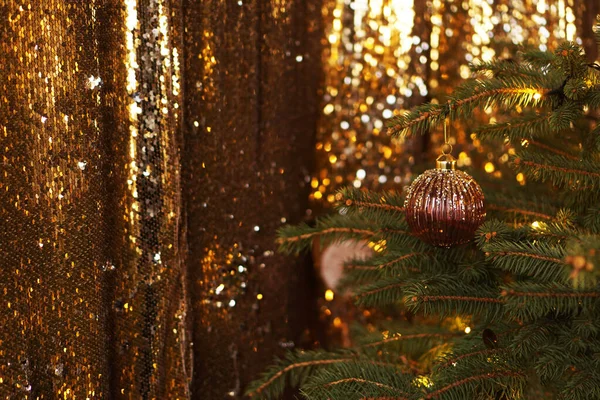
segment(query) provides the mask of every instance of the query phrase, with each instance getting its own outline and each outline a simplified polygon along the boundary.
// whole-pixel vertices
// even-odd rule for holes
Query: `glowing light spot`
[[[263,295],[259,293],[260,294],[257,294],[256,298],[258,299],[256,300],[261,300],[263,299]]]
[[[433,382],[429,377],[425,376],[418,376],[418,377],[414,379],[414,382],[417,386],[422,387],[428,387],[428,388],[433,386]]]
[[[217,295],[221,293],[225,287],[225,285],[224,284],[220,284],[215,290],[215,294],[217,294]]]
[[[489,162],[487,162],[484,167],[484,168],[487,173],[491,173],[495,171],[495,167],[493,163]]]
[[[328,289],[325,293],[325,297],[326,301],[332,301],[334,298],[334,292],[332,290]]]
[[[102,81],[100,77],[96,77],[92,75],[88,79],[88,85],[90,89],[94,89],[99,86],[101,85]]]
[[[464,330],[465,333],[468,334],[471,332],[471,329],[468,325]]]

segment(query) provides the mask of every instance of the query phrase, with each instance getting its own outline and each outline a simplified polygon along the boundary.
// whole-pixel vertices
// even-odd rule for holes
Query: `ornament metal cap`
[[[442,170],[455,170],[456,168],[456,159],[450,154],[445,154],[445,153],[441,155],[436,159],[436,168]]]

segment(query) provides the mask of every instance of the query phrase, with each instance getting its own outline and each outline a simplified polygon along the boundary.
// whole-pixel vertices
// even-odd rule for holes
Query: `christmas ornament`
[[[446,142],[437,160],[435,169],[427,170],[414,181],[410,187],[405,202],[405,208],[406,220],[413,233],[422,240],[435,246],[444,247],[449,247],[469,242],[473,237],[476,230],[483,222],[485,217],[484,198],[481,188],[471,176],[464,172],[456,169],[456,161],[450,153],[452,147]]]

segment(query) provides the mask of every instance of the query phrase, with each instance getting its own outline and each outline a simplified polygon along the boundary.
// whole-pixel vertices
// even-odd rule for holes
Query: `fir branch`
[[[402,288],[405,284],[404,279],[399,279],[397,278],[392,280],[385,280],[377,282],[371,285],[366,285],[355,292],[355,298],[356,304],[364,306],[378,306],[386,304],[398,303],[402,298]]]
[[[568,159],[577,161],[581,158],[576,156],[575,156],[566,152],[555,148],[540,142],[533,140],[529,140],[529,145],[535,146],[547,151],[561,156]]]
[[[372,270],[383,269],[389,267],[394,266],[403,261],[409,258],[425,254],[418,252],[414,252],[407,254],[403,254],[390,260],[386,262],[381,264],[369,265],[353,264],[345,265],[345,269],[353,269]],[[414,272],[418,272],[417,268]],[[373,261],[372,259],[368,261]]]
[[[535,168],[539,170],[546,169],[554,171],[558,171],[563,172],[567,174],[580,175],[592,177],[596,178],[600,178],[600,173],[593,171],[587,171],[579,169],[560,167],[552,165],[536,163],[537,162],[522,160],[517,158],[514,162],[518,165],[522,164],[528,166]]]
[[[403,392],[393,387],[379,382],[358,378],[351,377],[353,378],[348,378],[340,379],[336,381],[325,384],[324,387],[328,387],[346,383],[353,382],[365,384],[374,385],[380,388],[384,388],[398,393],[399,394],[404,394]],[[408,396],[403,398],[408,400]]]
[[[597,303],[597,299],[600,298],[600,292],[596,291],[578,291],[565,284],[543,284],[524,282],[517,282],[503,288],[501,295],[506,301],[506,310],[513,316],[523,321],[529,321],[543,317],[549,314],[562,315],[575,315],[579,313],[583,310],[590,309]]]
[[[304,352],[302,353],[288,353],[287,357],[277,365],[273,367],[264,374],[262,378],[253,382],[246,391],[246,395],[251,397],[263,394],[270,398],[278,397],[284,391],[284,383],[283,378],[295,370],[304,370],[316,367],[352,361],[352,358],[338,354],[327,353],[323,352]],[[267,391],[271,386],[275,386],[268,391]]]
[[[486,258],[490,261],[498,268],[520,275],[528,276],[543,281],[557,281],[564,282],[568,281],[568,270],[564,261],[565,252],[564,248],[553,243],[549,243],[542,241],[538,241],[534,243],[523,239],[517,243],[510,240],[496,239],[496,240],[484,243],[480,246],[486,255]]]
[[[524,209],[520,208],[516,208],[506,207],[500,205],[494,204],[486,204],[486,209],[494,211],[502,211],[502,212],[518,214],[526,216],[530,216],[541,219],[546,220],[552,220],[556,217],[538,212]]]
[[[484,192],[486,196],[486,208],[494,218],[501,218],[514,225],[515,219],[520,223],[526,223],[537,219],[548,220],[554,220],[561,204],[555,198],[545,195],[545,188],[534,188],[535,183],[532,182],[525,187],[519,187],[512,190],[506,190],[505,188],[493,189],[484,186]],[[537,194],[531,194],[534,189]]]
[[[462,296],[442,295],[436,296],[430,295],[432,296],[413,296],[411,300],[414,302],[420,301],[423,302],[448,301],[456,301],[473,302],[492,303],[503,304],[506,302],[501,299],[490,297],[484,297]]]
[[[394,397],[386,396],[382,397],[378,396],[379,397],[364,397],[360,399],[363,400],[404,400],[407,398],[403,397]]]
[[[432,257],[422,252],[417,251],[409,252],[400,248],[393,248],[381,254],[377,254],[369,259],[365,259],[353,260],[344,265],[344,273],[343,282],[344,286],[353,286],[359,283],[377,281],[406,276],[406,274],[412,274],[420,272],[422,268]]]
[[[556,299],[561,298],[600,298],[600,292],[563,292],[556,293],[558,292],[520,292],[513,290],[506,290],[501,293],[502,296],[529,297],[554,298]]]
[[[445,119],[447,112],[448,112],[445,107],[438,104],[426,104],[414,108],[411,112],[397,116],[388,121],[388,134],[391,136],[408,136],[412,134],[426,134],[434,126],[435,126]]]
[[[400,373],[396,366],[389,367],[385,366],[375,366],[368,362],[358,360],[352,363],[337,364],[313,376],[307,384],[302,389],[304,395],[309,398],[317,400],[340,399],[356,400],[368,397],[400,398],[407,400],[412,397],[412,393],[405,392],[404,388],[411,389],[410,382],[411,376]]]
[[[531,66],[538,69],[538,70],[547,68],[556,60],[556,56],[552,52],[542,51],[533,48],[521,52],[520,55],[524,62],[533,65]]]
[[[596,234],[600,234],[600,206],[593,206],[586,210],[583,217],[583,226],[587,229]]]
[[[520,172],[524,173],[528,178],[544,182],[549,181],[558,186],[581,190],[591,190],[600,186],[600,170],[595,162],[587,160],[582,160],[574,161],[561,156],[521,150],[513,162],[514,167]]]
[[[485,125],[477,130],[476,134],[479,139],[484,140],[503,139],[508,138],[511,142],[547,136],[553,133],[549,123],[550,119],[550,114],[535,114],[516,118],[508,122],[491,124]]]
[[[405,208],[387,204],[373,203],[363,201],[358,201],[346,200],[345,205],[349,207],[354,206],[364,209],[365,208],[373,208],[401,213],[404,213],[404,209]]]
[[[365,344],[361,347],[373,347],[401,341],[420,339],[430,339],[438,340],[450,338],[460,336],[464,334],[451,332],[449,333],[424,333],[404,335],[399,335],[378,341]]]
[[[358,234],[367,236],[371,236],[375,235],[375,231],[371,230],[363,229],[350,228],[338,227],[331,227],[333,228],[328,228],[321,231],[317,231],[298,235],[294,236],[285,237],[281,237],[276,239],[276,243],[281,244],[289,242],[295,242],[308,239],[311,239],[317,236],[327,235],[333,233],[339,233]]]
[[[439,105],[429,104],[418,107],[408,114],[395,117],[388,123],[388,133],[393,136],[406,136],[419,133],[423,134],[442,121],[447,117],[453,119],[459,115],[467,118],[476,106],[487,107],[496,105],[508,108],[519,106],[537,106],[542,104],[546,101],[544,97],[551,90],[540,87],[531,87],[529,82],[520,77],[511,77],[506,79],[474,80],[468,81],[459,87],[445,105]]]
[[[487,62],[480,62],[476,64],[472,64],[469,66],[472,72],[477,73],[491,72],[494,77],[500,78],[504,76],[513,76],[517,75],[535,81],[540,81],[540,69],[538,65],[533,65],[530,63],[526,63],[518,62],[521,60],[505,59],[495,60]]]
[[[486,255],[491,256],[517,256],[530,258],[538,260],[542,260],[551,262],[556,263],[563,263],[562,259],[535,254],[525,252],[509,251],[499,251],[497,252],[487,252]]]
[[[513,377],[518,378],[525,379],[525,375],[521,373],[513,371],[498,371],[477,375],[471,376],[451,383],[426,395],[424,398],[429,399],[439,398],[439,396],[446,392],[455,388],[475,381],[488,380],[492,380],[501,377]]]
[[[446,359],[443,364],[440,364],[436,367],[441,368],[447,368],[455,365],[461,360],[473,357],[482,356],[480,355],[487,356],[493,354],[503,353],[507,351],[507,349],[501,348],[486,349],[483,349],[468,353],[457,355],[454,357]]]
[[[388,283],[384,286],[375,288],[376,289],[368,288],[364,291],[359,292],[356,294],[356,298],[358,299],[366,296],[370,296],[374,294],[379,293],[383,291],[401,287],[405,284],[403,282],[399,283],[397,282],[393,282],[395,283]]]
[[[326,245],[332,242],[351,239],[358,240],[375,239],[376,235],[376,221],[367,220],[359,215],[350,216],[338,214],[334,214],[320,218],[316,221],[316,227],[311,227],[306,224],[300,224],[296,226],[291,225],[287,225],[281,228],[278,232],[278,237],[276,242],[279,244],[279,250],[284,253],[297,253],[303,250],[307,250],[311,248],[315,239],[319,239],[322,245]]]
[[[486,102],[486,105],[489,106],[495,103],[520,104],[533,103],[532,105],[536,104],[535,100],[539,99],[549,92],[549,89],[535,88],[521,88],[501,87],[482,91],[465,98],[460,98],[450,103],[450,109],[456,109],[468,103],[473,103],[483,98]],[[523,95],[523,100],[518,97]]]
[[[479,248],[483,248],[488,242],[500,239],[504,241],[515,240],[519,239],[519,233],[502,221],[495,219],[490,219],[483,223],[476,232],[476,240]],[[518,236],[514,237],[516,233]]]
[[[379,232],[386,233],[387,233],[399,235],[406,235],[413,236],[415,235],[411,232],[407,230],[397,229],[387,228],[383,228],[379,230],[381,231]]]
[[[596,370],[587,371],[573,374],[572,378],[567,382],[560,394],[560,398],[566,400],[594,399],[600,397],[600,375],[597,371],[599,366],[596,366]]]
[[[553,132],[559,132],[563,130],[569,129],[574,122],[583,115],[583,102],[566,102],[554,110],[550,115],[549,126]]]
[[[458,281],[454,275],[437,275],[430,278],[424,278],[409,280],[403,290],[405,304],[411,311],[420,312],[426,315],[437,314],[442,316],[455,315],[478,315],[490,320],[502,314],[502,302],[497,300],[497,292],[496,288],[480,281],[475,287],[471,282]]]
[[[355,214],[359,214],[368,219],[374,219],[378,221],[395,220],[399,222],[403,221],[404,217],[404,199],[397,191],[385,191],[381,193],[358,189],[351,187],[346,187],[337,192],[340,199],[337,208],[350,215]],[[398,224],[396,222],[393,226]]]

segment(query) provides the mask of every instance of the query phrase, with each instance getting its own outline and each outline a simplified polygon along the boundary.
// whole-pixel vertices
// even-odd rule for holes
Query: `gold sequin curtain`
[[[0,397],[19,399],[189,398],[192,363],[185,317],[187,309],[180,229],[182,223],[179,151],[181,143],[181,11],[177,4],[167,0],[83,1],[7,1],[0,3],[0,85],[0,121],[2,156],[0,228],[2,307],[0,341]]]
[[[318,1],[290,0],[239,0],[231,1],[209,0],[185,1],[186,82],[185,105],[186,135],[183,161],[184,193],[188,215],[188,237],[194,348],[194,397],[210,399],[238,398],[246,385],[273,361],[273,356],[300,345],[312,345],[315,338],[303,329],[311,324],[310,318],[318,313],[312,309],[316,296],[310,283],[310,270],[302,259],[276,254],[275,231],[285,223],[297,223],[302,219],[308,206],[308,184],[313,163],[320,69],[321,9]]]
[[[0,318],[0,397],[20,399],[88,398],[173,399],[238,397],[249,380],[272,361],[273,355],[300,343],[311,344],[315,339],[303,329],[310,324],[312,291],[306,262],[275,255],[275,230],[285,222],[298,222],[306,213],[316,123],[320,69],[320,5],[296,1],[205,1],[133,0],[83,1],[51,0],[36,2],[9,0],[0,3],[0,97],[0,123],[3,166],[0,184],[0,232],[2,304]]]

